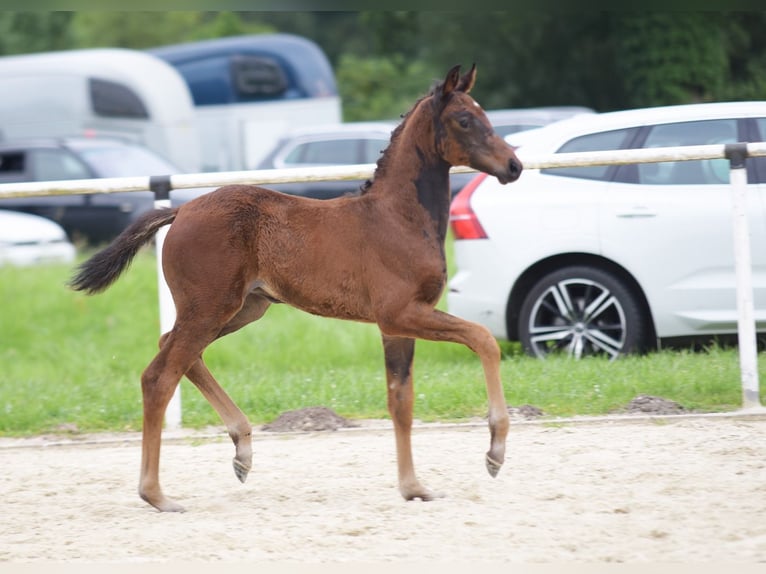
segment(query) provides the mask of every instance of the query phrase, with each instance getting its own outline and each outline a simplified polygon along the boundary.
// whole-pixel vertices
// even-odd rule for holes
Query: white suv
[[[447,302],[450,313],[485,325],[500,339],[520,341],[526,352],[541,357],[557,351],[578,357],[602,354],[613,356],[656,348],[661,342],[679,338],[713,337],[737,334],[737,317],[731,194],[727,159],[623,165],[525,170],[518,182],[502,187],[495,178],[479,174],[457,195],[450,210],[457,272],[450,282]],[[555,153],[763,141],[766,137],[766,101],[659,107],[576,117],[506,138],[518,146],[519,159]],[[766,331],[766,158],[747,159],[748,204],[756,322],[759,333]]]

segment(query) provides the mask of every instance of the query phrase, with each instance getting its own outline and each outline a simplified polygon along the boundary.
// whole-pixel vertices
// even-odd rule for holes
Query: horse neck
[[[370,191],[385,195],[395,201],[399,201],[406,210],[411,210],[413,200],[425,211],[432,222],[438,237],[442,242],[446,236],[449,214],[450,197],[449,178],[450,165],[442,159],[436,147],[436,141],[434,121],[430,109],[430,102],[420,102],[418,106],[409,114],[397,135],[393,138],[380,163]],[[386,169],[379,169],[384,164]]]

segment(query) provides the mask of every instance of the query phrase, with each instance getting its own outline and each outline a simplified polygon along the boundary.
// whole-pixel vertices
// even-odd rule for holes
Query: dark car
[[[71,137],[67,138],[50,138],[8,142],[0,142],[0,183],[162,175],[178,173],[179,169],[153,152],[141,146],[110,138]],[[70,238],[96,243],[111,240],[139,215],[153,207],[154,195],[148,191],[104,194],[86,194],[0,199],[0,208],[40,215],[57,222],[65,229]]]

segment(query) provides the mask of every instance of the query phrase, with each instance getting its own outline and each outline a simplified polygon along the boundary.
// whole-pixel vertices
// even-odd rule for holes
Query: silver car
[[[391,133],[396,127],[395,122],[349,122],[345,123],[310,127],[293,130],[280,140],[259,165],[257,169],[277,169],[340,165],[374,164],[389,144]],[[326,199],[344,195],[358,193],[365,180],[341,180],[339,181],[320,181],[278,184],[268,184],[267,187],[287,193],[320,199]]]

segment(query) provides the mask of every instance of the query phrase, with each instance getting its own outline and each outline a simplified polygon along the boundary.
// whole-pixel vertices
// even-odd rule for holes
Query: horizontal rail
[[[744,158],[766,156],[766,142],[752,143],[725,144],[537,155],[526,156],[524,148],[519,148],[518,155],[526,169],[607,165],[618,165],[675,161],[726,159],[730,161],[730,185],[732,189],[735,243],[735,265],[737,274],[738,324],[740,367],[744,409],[764,409],[760,404],[755,323],[753,316],[753,307],[750,250],[747,225],[745,188],[747,181]],[[166,192],[172,190],[202,188],[244,183],[265,185],[296,182],[368,179],[374,174],[375,164],[361,164],[348,166],[329,166],[271,170],[260,170],[131,177],[0,184],[0,198],[147,191],[155,191],[155,207],[166,207],[171,205]],[[156,240],[161,332],[167,332],[175,321],[175,310],[161,268],[161,253],[167,226],[158,231]],[[181,426],[181,407],[178,387],[166,411],[166,428],[177,428]],[[467,167],[452,168],[451,173],[469,173],[477,171]]]
[[[358,164],[360,165],[307,167],[300,168],[162,175],[167,177],[171,189],[188,189],[247,183],[263,185],[298,182],[369,179],[374,174],[375,164]],[[604,165],[617,165],[671,161],[682,161],[726,158],[726,144],[690,146],[537,155],[526,157],[522,147],[519,151],[519,156],[526,169]],[[0,184],[0,198],[4,198],[145,191],[151,189],[149,176],[12,183]],[[743,144],[747,157],[766,157],[766,142]],[[451,173],[469,173],[477,171],[468,167],[452,168]]]

